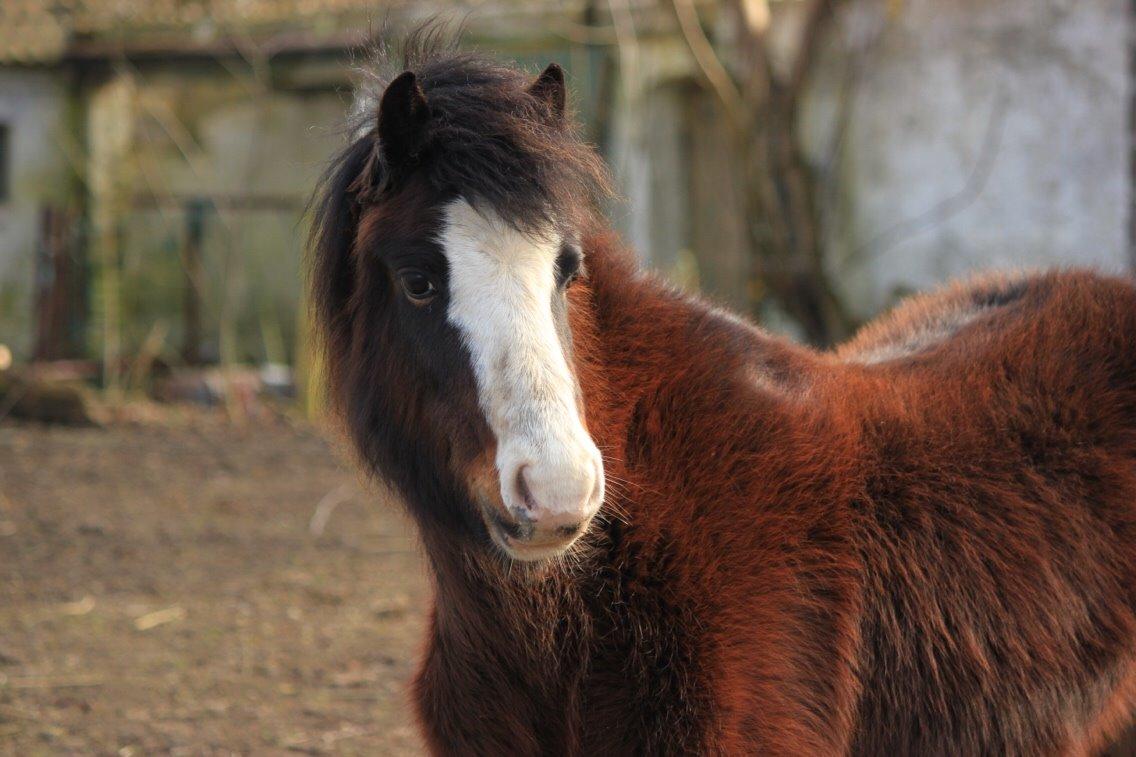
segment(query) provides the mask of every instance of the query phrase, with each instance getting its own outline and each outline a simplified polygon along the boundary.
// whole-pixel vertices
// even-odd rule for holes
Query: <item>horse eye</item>
[[[423,304],[430,301],[435,295],[437,291],[435,286],[428,276],[418,271],[409,271],[400,274],[401,284],[408,298],[417,304]]]
[[[580,270],[581,261],[579,253],[569,249],[565,249],[559,255],[556,262],[556,280],[559,287],[566,288],[578,278]]]

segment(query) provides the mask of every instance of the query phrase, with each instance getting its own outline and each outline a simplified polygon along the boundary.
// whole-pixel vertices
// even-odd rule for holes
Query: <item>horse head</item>
[[[332,387],[358,449],[374,469],[397,486],[415,514],[425,523],[495,544],[513,559],[536,560],[561,554],[583,534],[604,500],[603,458],[589,434],[573,354],[568,291],[587,266],[578,240],[607,184],[602,162],[575,134],[567,117],[564,74],[554,63],[535,79],[477,56],[452,54],[415,61],[386,85],[366,126],[329,172],[317,210],[313,294],[326,335]]]

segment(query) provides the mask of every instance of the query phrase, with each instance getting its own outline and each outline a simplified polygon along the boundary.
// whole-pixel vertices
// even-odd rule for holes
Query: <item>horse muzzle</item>
[[[588,440],[567,450],[562,449],[542,458],[529,454],[511,454],[507,448],[497,462],[501,499],[485,513],[490,535],[506,554],[517,560],[533,561],[554,557],[566,551],[586,530],[602,504],[604,493],[603,460],[594,445]]]

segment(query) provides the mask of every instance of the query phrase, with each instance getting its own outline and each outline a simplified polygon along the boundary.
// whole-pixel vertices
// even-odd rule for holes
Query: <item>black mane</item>
[[[460,195],[475,205],[487,206],[521,231],[541,232],[553,225],[576,231],[590,227],[599,202],[612,192],[605,164],[595,150],[579,137],[572,117],[554,118],[547,103],[528,93],[534,77],[480,54],[458,51],[455,38],[442,24],[430,21],[408,35],[398,49],[383,44],[372,50],[362,71],[367,81],[360,91],[348,145],[332,160],[312,199],[313,222],[309,247],[312,255],[311,289],[317,318],[331,351],[346,350],[347,327],[343,320],[355,273],[351,254],[360,218],[368,205],[399,189],[399,177],[384,162],[378,136],[378,108],[388,84],[403,71],[412,71],[425,96],[431,116],[420,154],[407,170],[424,180],[440,197]]]
[[[371,58],[369,81],[362,93],[355,142],[343,154],[350,159],[362,145],[377,147],[378,105],[390,80],[403,71],[412,71],[428,102],[430,118],[420,153],[412,167],[413,173],[427,180],[437,192],[459,194],[474,204],[483,203],[522,231],[540,231],[554,224],[576,226],[589,220],[599,201],[611,191],[605,163],[591,146],[582,141],[571,118],[560,118],[528,90],[535,77],[478,53],[457,51],[452,37],[438,24],[428,24],[407,36],[397,57],[382,47]],[[376,153],[362,182],[381,194],[396,178]],[[401,61],[401,67],[390,65],[393,58]]]
[[[320,345],[325,354],[331,397],[369,468],[392,475],[401,492],[425,503],[458,503],[467,495],[450,472],[432,463],[448,457],[453,443],[434,431],[452,427],[451,419],[422,420],[440,404],[427,402],[420,391],[414,404],[406,401],[410,387],[423,385],[414,360],[390,358],[394,328],[378,255],[364,255],[356,249],[361,228],[378,216],[398,218],[425,240],[433,231],[423,205],[438,204],[456,196],[492,210],[521,231],[539,233],[556,224],[569,233],[586,230],[609,185],[604,164],[592,148],[580,140],[558,104],[532,94],[535,77],[476,54],[457,51],[435,25],[427,25],[408,38],[398,59],[384,48],[374,52],[366,71],[369,77],[347,146],[333,159],[312,200],[310,287]],[[405,78],[404,71],[411,71],[429,109],[424,128],[414,130],[412,151],[395,151],[379,142],[379,106],[392,81]],[[444,510],[419,507],[426,518],[463,518],[476,511],[469,504]],[[462,356],[460,341],[443,353]],[[483,527],[457,521],[446,528]]]

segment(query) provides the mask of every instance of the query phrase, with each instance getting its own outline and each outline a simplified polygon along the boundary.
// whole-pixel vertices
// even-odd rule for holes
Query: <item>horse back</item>
[[[861,626],[863,684],[855,752],[880,753],[917,748],[918,753],[975,752],[1033,753],[1097,747],[1131,718],[1136,630],[1136,291],[1131,282],[1077,271],[1028,276],[987,278],[915,300],[870,327],[837,353],[858,378],[853,380],[865,464],[862,490],[851,504],[865,573],[865,610]]]

